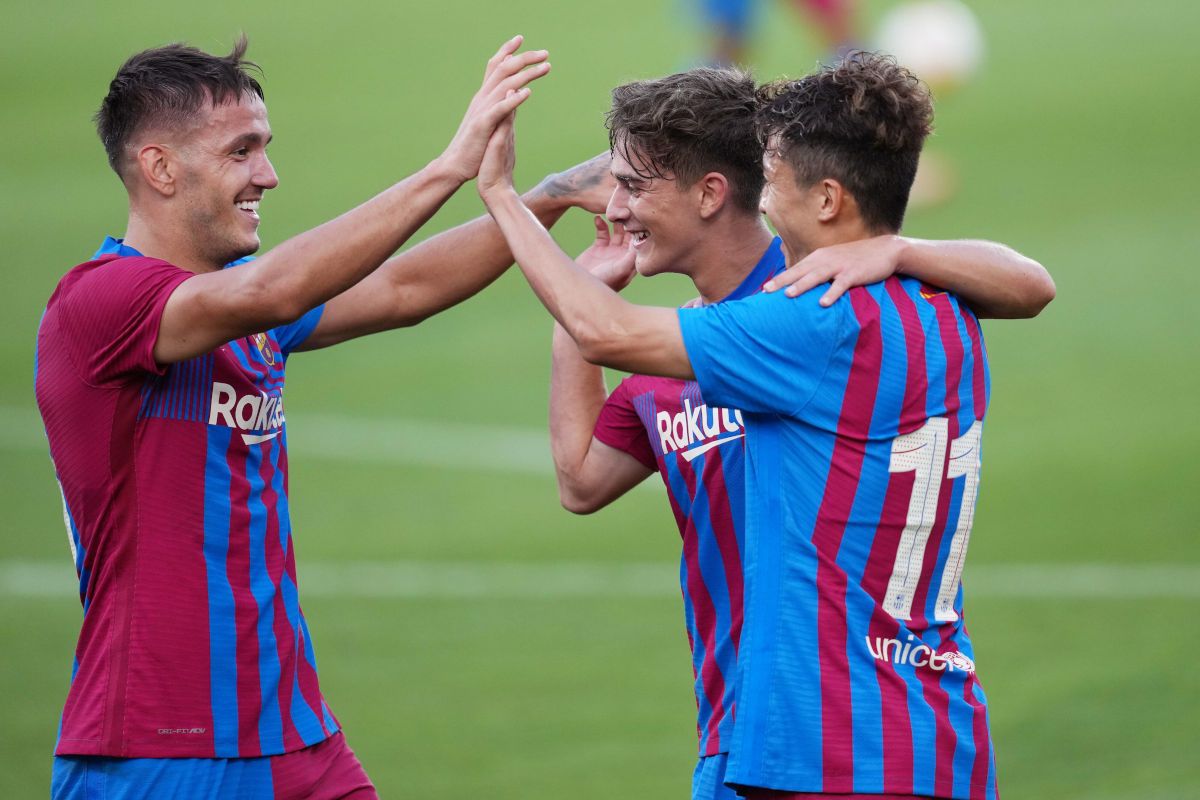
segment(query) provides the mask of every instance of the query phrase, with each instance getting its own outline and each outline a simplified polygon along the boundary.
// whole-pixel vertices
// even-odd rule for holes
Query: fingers
[[[517,108],[531,95],[531,90],[527,87],[508,91],[503,99],[495,104],[488,115],[489,121],[498,125],[512,125],[512,118]]]
[[[595,243],[599,245],[607,245],[610,241],[610,235],[608,225],[602,216],[598,215],[594,217],[594,224],[596,231]]]
[[[796,297],[808,291],[814,287],[829,280],[830,276],[816,270],[811,270],[803,271],[798,267],[794,269],[801,273],[799,278],[786,287],[785,294],[790,297]]]
[[[498,51],[489,59],[485,67],[485,71],[484,75],[485,81],[495,68],[499,64],[506,58],[518,49],[523,42],[523,35],[518,34],[502,44]]]
[[[614,223],[613,228],[612,244],[616,246],[627,246],[629,239],[628,233],[624,225],[620,223]]]
[[[507,57],[490,69],[483,82],[482,91],[488,91],[512,77],[531,67],[536,68],[548,59],[548,50],[534,50]],[[545,74],[544,71],[538,74]]]
[[[503,94],[521,89],[533,81],[546,75],[551,70],[551,65],[547,62],[543,62],[511,74],[498,84],[497,90]]]
[[[831,305],[853,285],[846,281],[844,282],[840,276],[832,282],[830,287],[820,299],[819,304],[825,308]]]

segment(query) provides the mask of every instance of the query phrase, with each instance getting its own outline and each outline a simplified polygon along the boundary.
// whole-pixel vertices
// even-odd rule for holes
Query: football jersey
[[[699,755],[706,756],[726,752],[732,731],[737,654],[743,615],[742,581],[744,498],[743,424],[739,410],[707,405],[696,382],[632,374],[620,383],[604,404],[593,434],[598,440],[638,458],[647,468],[660,472],[682,539],[680,576],[686,626],[691,649],[698,715]],[[757,293],[763,284],[786,265],[779,240],[775,239],[749,275],[723,302]]]
[[[742,409],[746,430],[746,488],[745,601],[734,728],[727,779],[731,784],[796,792],[912,794],[950,798],[994,798],[995,776],[985,697],[975,671],[974,654],[963,620],[961,576],[979,482],[980,440],[990,381],[977,319],[956,298],[906,278],[894,278],[849,292],[828,309],[818,306],[823,286],[792,300],[779,292],[679,313],[683,339],[706,401]]]
[[[288,353],[304,341],[321,317],[318,307],[294,323],[228,343],[197,358],[165,366],[154,362],[153,351],[163,310],[170,293],[193,274],[109,239],[96,258],[67,272],[49,300],[38,333],[35,372],[36,393],[61,490],[84,614],[55,754],[133,757],[244,757],[280,754],[322,741],[338,728],[320,693],[312,641],[299,605],[287,490],[287,437],[283,404],[284,370]]]

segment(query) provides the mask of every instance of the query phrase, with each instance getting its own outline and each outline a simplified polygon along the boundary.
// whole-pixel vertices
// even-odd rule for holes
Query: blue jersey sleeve
[[[285,358],[290,352],[301,346],[310,335],[319,322],[325,307],[323,303],[307,312],[295,322],[275,328],[272,332]]]
[[[706,402],[756,413],[778,413],[796,417],[817,391],[836,347],[845,334],[847,303],[839,302],[830,308],[822,308],[817,301],[827,288],[822,285],[797,298],[789,298],[782,292],[757,294],[750,298],[677,311],[688,356]]]

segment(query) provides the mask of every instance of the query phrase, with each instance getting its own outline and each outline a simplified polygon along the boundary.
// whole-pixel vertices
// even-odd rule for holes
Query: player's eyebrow
[[[231,151],[238,149],[243,146],[256,145],[260,144],[265,146],[273,141],[273,134],[269,133],[264,138],[262,134],[257,132],[247,132],[236,137],[227,144],[226,149]]]
[[[628,188],[630,187],[641,188],[648,183],[647,179],[634,173],[617,173],[613,172],[613,177],[619,183]]]

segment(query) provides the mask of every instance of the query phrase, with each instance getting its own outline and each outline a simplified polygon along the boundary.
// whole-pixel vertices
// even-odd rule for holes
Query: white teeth
[[[242,210],[251,211],[257,211],[259,205],[259,201],[255,200],[253,201],[239,201],[235,203],[236,207]]]

